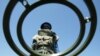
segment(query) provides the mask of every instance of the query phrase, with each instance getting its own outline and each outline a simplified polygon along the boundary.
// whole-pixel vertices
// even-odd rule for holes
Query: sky
[[[57,32],[55,33],[59,36],[58,45],[59,52],[63,51],[71,47],[74,42],[75,42],[78,37],[80,30],[80,23],[77,15],[76,14],[71,8],[67,7],[64,5],[52,3],[53,4],[49,4],[43,5],[41,6],[36,8],[29,13],[26,17],[23,23],[22,29],[22,33],[25,41],[31,48],[32,42],[32,38],[36,33],[37,35],[37,31],[40,29],[40,25],[44,22],[48,22],[51,23],[53,29],[51,30],[55,32]],[[84,51],[78,56],[100,56],[99,50],[100,48],[100,42],[99,44],[100,38],[99,39],[100,33],[100,8],[99,4],[100,0],[93,0],[93,2],[95,6],[97,11],[97,15],[98,23],[96,32],[94,37],[92,41],[85,51]],[[5,9],[9,1],[10,0],[0,0],[0,56],[19,56],[14,52],[13,51],[7,43],[5,39],[5,36],[4,36],[2,24],[3,16]],[[10,19],[10,28],[11,34],[13,38],[14,41],[20,49],[24,52],[28,54],[22,47],[19,42],[17,36],[18,38],[16,31],[16,27],[20,16],[25,9],[23,5],[19,2],[18,2],[14,9]],[[86,6],[83,1],[84,0],[68,0],[77,6],[81,11],[84,17],[89,17],[89,15],[90,15]],[[81,44],[83,43],[87,36],[89,31],[90,25],[90,23],[87,23],[86,26],[86,32],[82,43]],[[39,0],[26,0],[28,1],[30,5],[34,3]]]

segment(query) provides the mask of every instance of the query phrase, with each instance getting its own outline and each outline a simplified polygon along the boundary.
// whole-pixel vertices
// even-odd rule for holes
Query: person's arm
[[[34,51],[37,47],[36,41],[37,43],[36,39],[38,35],[36,35],[32,37],[32,48]]]
[[[32,40],[33,38],[33,43],[36,43],[36,37],[39,35],[37,35],[33,36]]]
[[[56,35],[56,41],[58,41],[59,40],[59,36]]]

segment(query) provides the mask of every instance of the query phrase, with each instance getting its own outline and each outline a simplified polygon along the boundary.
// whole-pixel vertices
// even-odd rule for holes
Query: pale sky
[[[31,47],[32,43],[32,38],[36,33],[37,35],[37,31],[42,23],[45,22],[50,22],[52,25],[53,31],[56,32],[56,33],[59,37],[58,46],[59,44],[59,51],[65,51],[63,50],[67,49],[74,43],[78,36],[80,28],[79,20],[77,16],[74,11],[70,8],[60,4],[51,3],[53,4],[49,4],[43,5],[31,11],[26,17],[23,23],[23,33],[22,31],[25,40],[30,47]],[[100,0],[93,0],[94,3],[97,11],[98,21],[97,30],[94,37],[92,41],[85,51],[84,51],[78,56],[100,56],[99,50],[100,48],[100,42],[99,44],[100,38],[99,39],[100,33],[99,35],[100,31],[100,5],[99,7]],[[0,0],[0,33],[1,31],[0,36],[0,56],[19,56],[14,52],[13,51],[7,43],[5,39],[5,37],[3,33],[2,23],[4,11],[6,7],[8,2],[10,1],[8,0]],[[16,6],[12,14],[10,22],[10,26],[11,34],[14,40],[17,45],[23,52],[27,53],[22,47],[18,41],[16,30],[17,23],[19,18],[21,14],[25,9],[23,5],[19,2]],[[83,1],[84,0],[68,0],[71,2],[75,4],[82,12],[84,17],[89,17],[89,13],[86,6]],[[84,39],[85,40],[89,31],[90,24],[89,22],[86,26],[86,33]],[[37,1],[38,0],[27,0],[31,6],[32,2],[33,3]]]

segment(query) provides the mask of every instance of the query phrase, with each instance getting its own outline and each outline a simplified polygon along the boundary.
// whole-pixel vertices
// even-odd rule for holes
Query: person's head
[[[52,28],[51,24],[47,22],[45,22],[41,25],[41,29],[47,29],[51,30]]]

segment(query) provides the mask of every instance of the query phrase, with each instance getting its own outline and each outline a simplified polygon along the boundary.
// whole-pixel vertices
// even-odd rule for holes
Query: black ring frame
[[[31,50],[32,49],[28,47],[24,40],[21,32],[22,31],[21,27],[22,29],[22,24],[24,20],[24,19],[29,12],[33,9],[41,5],[51,3],[58,3],[68,6],[73,9],[75,13],[79,16],[80,24],[81,24],[81,28],[79,37],[79,41],[75,41],[78,43],[74,43],[77,45],[73,45],[71,49],[68,51],[66,51],[58,54],[61,56],[68,54],[74,50],[74,49],[78,47],[78,46],[82,40],[84,36],[85,30],[85,25],[84,18],[78,8],[76,7],[71,3],[67,1],[63,0],[64,1],[56,0],[49,0],[47,1],[44,0],[37,2],[31,6],[27,7],[26,8],[26,12],[25,10],[23,14],[22,14],[20,19],[18,23],[17,30],[18,37],[21,44],[24,48],[25,49],[31,54],[37,56],[39,55],[37,54]],[[8,5],[5,11],[3,22],[3,28],[5,36],[6,39],[11,48],[20,56],[26,56],[26,54],[19,49],[14,42],[11,36],[9,26],[10,20],[10,16],[12,12],[12,11],[14,8],[18,1],[14,0],[13,1],[11,0]],[[73,54],[75,56],[76,56],[80,53],[88,46],[92,39],[94,35],[96,28],[97,24],[97,20],[96,11],[94,6],[92,0],[84,0],[88,7],[90,12],[91,20],[91,27],[90,32],[84,45],[82,45],[82,46],[78,51]]]
[[[47,4],[50,3],[57,3],[62,4],[68,6],[73,9],[76,14],[77,12],[77,14],[79,17],[80,22],[81,26],[80,34],[78,39],[71,48],[68,49],[70,50],[66,50],[66,54],[69,54],[71,52],[80,44],[83,38],[85,30],[85,25],[84,18],[78,8],[72,4],[67,1],[59,1],[53,0],[51,1],[40,1],[35,3],[23,12],[18,22],[17,30],[18,38],[20,42],[24,49],[25,48],[29,53],[33,54],[33,53],[32,49],[28,47],[28,46],[25,42],[22,35],[22,25],[25,18],[29,12],[38,7],[41,5]],[[60,53],[64,55],[65,53],[61,52],[63,53]],[[59,53],[59,55],[60,55],[60,54]]]

